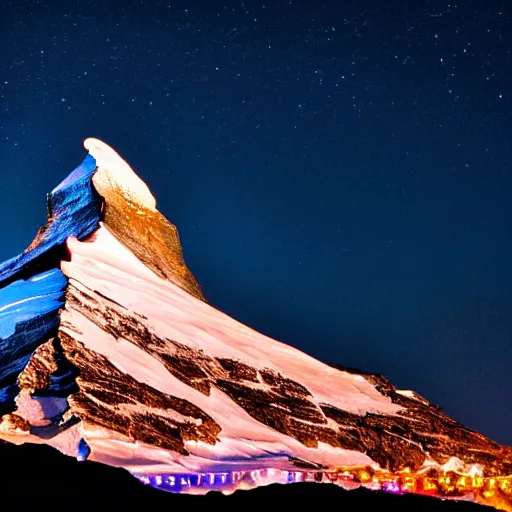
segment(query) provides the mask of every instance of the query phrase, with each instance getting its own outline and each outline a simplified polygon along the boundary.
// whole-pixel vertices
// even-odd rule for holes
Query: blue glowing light
[[[80,461],[86,461],[89,456],[91,451],[89,446],[86,441],[82,438],[81,438],[78,445],[77,454],[77,460]]]
[[[307,475],[305,472],[281,470],[270,468],[255,470],[242,470],[219,472],[215,472],[188,474],[167,474],[138,476],[138,479],[145,484],[167,492],[178,493],[187,492],[192,488],[201,488],[206,491],[215,490],[219,491],[234,490],[241,487],[246,488],[250,488],[273,483],[279,483],[283,484],[306,481]]]

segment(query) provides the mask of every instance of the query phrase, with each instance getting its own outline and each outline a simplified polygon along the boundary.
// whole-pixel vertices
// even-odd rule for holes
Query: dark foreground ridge
[[[48,506],[53,508],[58,504],[83,502],[95,506],[99,510],[107,509],[107,504],[115,502],[117,506],[128,505],[136,507],[140,504],[146,508],[163,507],[159,510],[175,510],[180,506],[183,511],[195,506],[203,510],[280,510],[284,507],[297,506],[297,510],[304,510],[315,504],[321,507],[333,507],[337,510],[372,511],[387,509],[396,512],[410,512],[416,510],[434,510],[438,512],[483,512],[495,509],[467,502],[436,499],[414,495],[397,495],[360,489],[348,491],[336,486],[327,484],[299,483],[284,485],[276,484],[247,491],[238,491],[229,497],[216,492],[211,492],[204,496],[165,493],[144,485],[130,475],[127,471],[91,462],[78,462],[47,446],[25,445],[17,447],[0,441],[0,498],[3,506],[12,506],[16,503],[26,510],[30,506],[41,508]]]

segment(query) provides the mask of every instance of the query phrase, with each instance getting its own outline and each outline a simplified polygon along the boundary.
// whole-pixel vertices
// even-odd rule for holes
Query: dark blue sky
[[[45,195],[85,157],[81,140],[92,135],[108,142],[126,158],[153,190],[161,211],[179,228],[187,261],[212,304],[257,330],[295,346],[323,360],[385,374],[400,388],[413,388],[463,423],[505,443],[512,444],[512,205],[512,5],[507,1],[305,1],[116,1],[50,2],[3,0],[0,7],[1,85],[0,149],[2,238],[0,260],[23,250],[45,219]]]

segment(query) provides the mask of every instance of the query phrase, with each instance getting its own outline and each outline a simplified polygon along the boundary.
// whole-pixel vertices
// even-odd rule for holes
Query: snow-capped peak
[[[143,180],[140,179],[130,166],[117,152],[104,142],[95,138],[87,138],[83,144],[85,148],[96,161],[97,169],[93,177],[93,183],[99,187],[106,187],[119,190],[132,201],[150,210],[156,210],[156,200]]]

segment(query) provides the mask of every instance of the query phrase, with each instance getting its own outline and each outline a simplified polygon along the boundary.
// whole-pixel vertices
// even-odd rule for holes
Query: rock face
[[[87,139],[84,144],[90,154],[48,197],[48,220],[24,253],[0,265],[0,439],[16,444],[45,443],[68,455],[126,469],[144,483],[173,492],[203,494],[214,488],[226,493],[276,482],[332,482],[348,489],[363,486],[400,493],[414,493],[474,501],[512,511],[512,450],[462,426],[413,391],[399,391],[382,376],[328,366],[293,348],[253,331],[208,304],[195,278],[185,264],[176,228],[158,212],[153,196],[124,160],[102,141]]]

